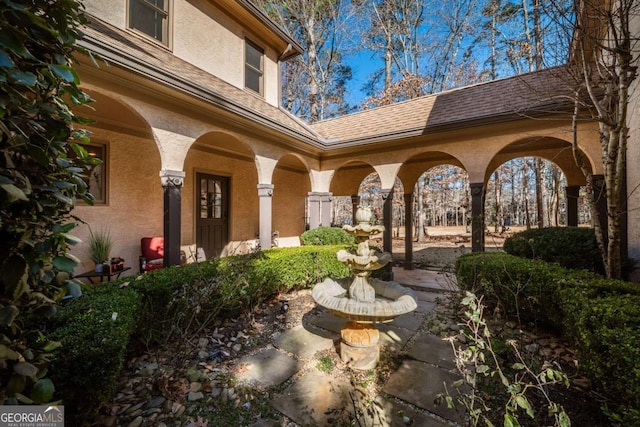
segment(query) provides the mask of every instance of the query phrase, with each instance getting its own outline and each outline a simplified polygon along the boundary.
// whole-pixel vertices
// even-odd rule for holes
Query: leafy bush
[[[103,402],[114,396],[119,374],[124,363],[127,346],[134,329],[138,325],[136,315],[140,306],[140,295],[131,289],[120,289],[116,286],[104,284],[87,292],[80,298],[68,301],[63,305],[53,325],[54,329],[52,336],[61,342],[62,346],[51,366],[52,378],[65,407],[67,420],[70,425],[81,424],[80,419],[91,419],[97,412]]]
[[[281,290],[289,290],[297,288],[309,288],[328,277],[341,278],[350,276],[351,272],[343,263],[337,260],[337,252],[346,246],[303,246],[288,248],[276,248],[264,251],[265,259],[258,262],[257,269],[260,275],[268,278],[271,287],[274,291]]]
[[[351,244],[355,244],[355,238],[341,228],[333,227],[318,227],[314,229],[306,231],[301,235],[301,240],[303,245],[332,245]]]
[[[551,227],[553,228],[530,229],[513,235],[505,240],[504,249],[507,253],[529,259],[539,259],[549,262],[556,263],[566,268],[575,269],[584,269],[602,274],[603,270],[602,258],[599,251],[594,231],[590,228],[580,227]]]
[[[528,260],[506,254],[494,253],[477,253],[464,255],[458,259],[456,266],[458,285],[463,289],[485,295],[485,301],[495,306],[499,305],[506,315],[521,317],[550,325],[563,333],[565,337],[575,345],[584,368],[596,388],[615,399],[623,413],[622,417],[634,417],[632,409],[640,407],[640,370],[637,366],[637,361],[640,356],[640,285],[614,280],[607,280],[598,275],[583,271],[570,270],[536,260]],[[626,425],[633,425],[633,420],[626,418]]]
[[[86,166],[100,162],[89,158],[83,144],[89,141],[85,133],[74,129],[73,124],[87,123],[74,115],[69,104],[81,105],[90,101],[90,97],[81,91],[77,74],[70,66],[71,58],[78,49],[75,41],[81,37],[78,27],[86,22],[80,1],[53,2],[40,0],[15,0],[1,3],[0,18],[2,25],[2,40],[0,44],[0,153],[0,303],[2,346],[0,357],[0,404],[30,403],[26,395],[41,403],[52,394],[53,384],[44,377],[52,348],[40,332],[55,312],[54,302],[66,293],[65,283],[59,280],[61,272],[71,273],[78,260],[67,252],[68,246],[79,241],[68,233],[76,226],[70,214],[77,197],[91,202],[92,198],[82,177]]]
[[[138,315],[140,325],[135,332],[135,344],[142,344],[146,346],[161,345],[170,341],[176,333],[183,335],[198,329],[212,311],[218,313],[221,302],[214,294],[212,289],[215,285],[215,279],[218,275],[218,260],[211,260],[206,262],[190,264],[151,271],[129,282],[129,286],[141,295],[141,309]]]
[[[112,397],[127,349],[131,350],[135,346],[152,346],[185,342],[215,321],[226,316],[233,316],[250,309],[275,292],[302,287],[309,287],[328,276],[339,278],[349,276],[350,272],[336,257],[337,251],[345,246],[308,246],[293,248],[282,248],[151,271],[136,278],[131,277],[89,288],[83,297],[65,303],[55,323],[52,335],[63,344],[51,366],[52,376],[59,385],[58,393],[68,407],[69,419],[72,425],[90,421],[102,403]]]

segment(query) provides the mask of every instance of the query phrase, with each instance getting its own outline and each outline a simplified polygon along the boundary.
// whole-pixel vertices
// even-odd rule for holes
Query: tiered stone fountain
[[[391,255],[385,252],[377,254],[375,250],[370,249],[368,242],[370,236],[383,232],[384,226],[370,224],[372,213],[370,207],[359,207],[356,213],[356,227],[346,225],[342,228],[356,238],[357,248],[355,255],[344,250],[338,251],[337,258],[351,269],[355,278],[336,280],[329,278],[314,287],[312,297],[316,303],[326,308],[334,315],[348,319],[341,331],[340,355],[342,360],[353,368],[365,370],[375,367],[379,361],[380,347],[380,335],[375,323],[392,321],[397,316],[413,311],[417,308],[417,299],[415,293],[395,282],[385,281],[369,277],[372,272],[386,266],[391,260]]]

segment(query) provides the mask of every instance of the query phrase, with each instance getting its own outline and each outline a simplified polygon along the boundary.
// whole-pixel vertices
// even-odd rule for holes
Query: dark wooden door
[[[198,173],[196,177],[198,198],[196,207],[197,217],[196,223],[197,245],[203,249],[207,258],[219,257],[228,242],[229,182],[229,178],[225,177]]]

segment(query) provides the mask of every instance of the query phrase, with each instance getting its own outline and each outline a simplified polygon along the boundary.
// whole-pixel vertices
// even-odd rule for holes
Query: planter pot
[[[100,273],[104,272],[103,271],[103,266],[104,268],[103,264],[96,264],[95,267],[95,272]]]

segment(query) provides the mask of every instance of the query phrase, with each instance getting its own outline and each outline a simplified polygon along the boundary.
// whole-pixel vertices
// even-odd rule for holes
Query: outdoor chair
[[[153,270],[164,268],[164,237],[145,237],[141,239],[141,251],[142,255],[139,257],[140,261],[140,272],[142,273]],[[180,255],[180,264],[184,264],[201,261],[205,260],[203,251],[197,248],[195,244],[181,246]]]
[[[142,273],[158,269],[162,269],[164,266],[164,237],[145,237],[141,239],[141,256],[139,257],[140,263],[140,272]]]

